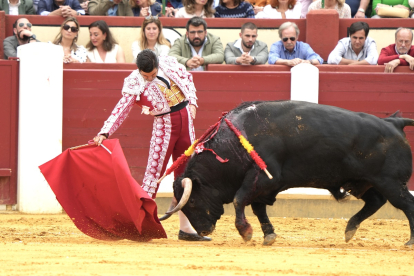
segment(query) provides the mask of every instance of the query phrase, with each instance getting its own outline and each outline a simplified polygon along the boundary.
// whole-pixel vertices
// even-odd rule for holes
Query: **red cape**
[[[141,187],[132,176],[120,145],[118,139],[107,140],[103,143],[112,153],[107,152],[103,147],[92,145],[73,150],[68,149],[58,156],[39,167],[54,193],[57,199],[79,230],[94,238],[104,240],[114,240],[127,239],[137,241],[147,241],[158,238],[168,238],[157,216],[157,207],[155,202]]]

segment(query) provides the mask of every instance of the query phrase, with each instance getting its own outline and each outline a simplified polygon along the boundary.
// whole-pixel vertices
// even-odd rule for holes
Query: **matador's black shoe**
[[[180,230],[178,235],[178,239],[180,240],[189,241],[211,241],[212,239],[208,237],[204,237],[199,235],[196,233],[187,233]]]

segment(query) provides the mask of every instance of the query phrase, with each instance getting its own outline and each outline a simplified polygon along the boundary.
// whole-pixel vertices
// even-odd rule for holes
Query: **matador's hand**
[[[99,135],[95,137],[94,136],[93,140],[95,144],[95,145],[100,146],[102,144],[103,140],[108,139],[103,135]]]

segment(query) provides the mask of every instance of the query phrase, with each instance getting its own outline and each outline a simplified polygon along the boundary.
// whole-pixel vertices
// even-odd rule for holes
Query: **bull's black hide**
[[[244,207],[250,204],[261,225],[265,237],[264,244],[273,244],[276,235],[266,213],[266,206],[274,203],[279,192],[294,187],[310,187],[328,189],[336,199],[343,199],[348,193],[365,201],[364,207],[350,219],[345,231],[346,242],[352,238],[361,222],[373,214],[388,201],[406,214],[410,225],[411,237],[407,244],[414,244],[414,198],[408,190],[406,184],[412,174],[412,159],[411,150],[403,131],[404,126],[414,126],[414,120],[401,118],[396,115],[383,119],[364,113],[357,113],[335,107],[295,101],[281,101],[277,102],[254,102],[244,103],[224,116],[239,129],[266,163],[268,171],[275,177],[271,180],[254,162],[224,121],[222,121],[218,133],[204,146],[214,150],[220,157],[230,159],[227,163],[218,162],[215,155],[208,151],[196,154],[191,158],[183,175],[174,182],[174,195],[179,201],[183,193],[181,182],[183,178],[191,178],[193,187],[189,200],[182,210],[198,233],[206,236],[214,230],[216,222],[224,212],[223,204],[233,202],[236,214],[236,227],[244,240],[251,240],[253,230],[245,218]]]

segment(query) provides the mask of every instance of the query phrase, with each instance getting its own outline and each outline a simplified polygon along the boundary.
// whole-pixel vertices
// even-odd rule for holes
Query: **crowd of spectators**
[[[156,16],[162,16],[182,18],[190,18],[196,16],[204,18],[244,18],[293,19],[306,18],[307,11],[321,9],[335,9],[338,13],[340,18],[382,18],[393,17],[402,18],[413,17],[414,0],[167,0],[165,14],[162,14],[162,0],[0,0],[0,9],[11,15],[32,14],[61,16],[66,18],[86,15],[105,16],[135,16],[139,17]]]
[[[174,57],[190,71],[204,71],[207,64],[220,64],[224,62],[228,64],[245,65],[272,64],[294,66],[303,63],[315,65],[323,64],[324,60],[315,52],[309,44],[298,40],[300,31],[297,25],[291,22],[285,22],[278,29],[280,40],[272,44],[269,52],[266,43],[257,40],[258,36],[258,28],[254,23],[248,22],[243,25],[239,34],[240,37],[233,42],[229,42],[224,49],[223,45],[219,37],[208,31],[206,21],[200,17],[191,17],[186,24],[186,35],[169,42],[164,36],[162,24],[158,16],[147,16],[143,22],[138,40],[134,41],[131,48],[134,58],[143,50],[148,49],[154,51],[157,56],[164,55],[169,55]],[[351,24],[349,28],[349,37],[341,39],[329,55],[327,63],[339,65],[385,65],[385,72],[393,72],[398,65],[405,65],[414,71],[414,46],[412,46],[413,36],[412,30],[407,28],[398,28],[395,34],[395,43],[383,48],[378,56],[376,42],[368,36],[369,32],[369,25],[365,22],[358,21]],[[63,22],[53,43],[62,46],[64,54],[63,63],[81,63],[85,62],[104,63],[125,63],[125,56],[124,51],[114,38],[107,24],[104,20],[95,21],[89,25],[90,40],[85,47],[76,44],[80,27],[76,17],[68,17]],[[18,18],[13,26],[13,35],[3,41],[5,58],[17,56],[17,47],[24,44],[37,42],[36,36],[31,31],[32,24],[25,18]]]

